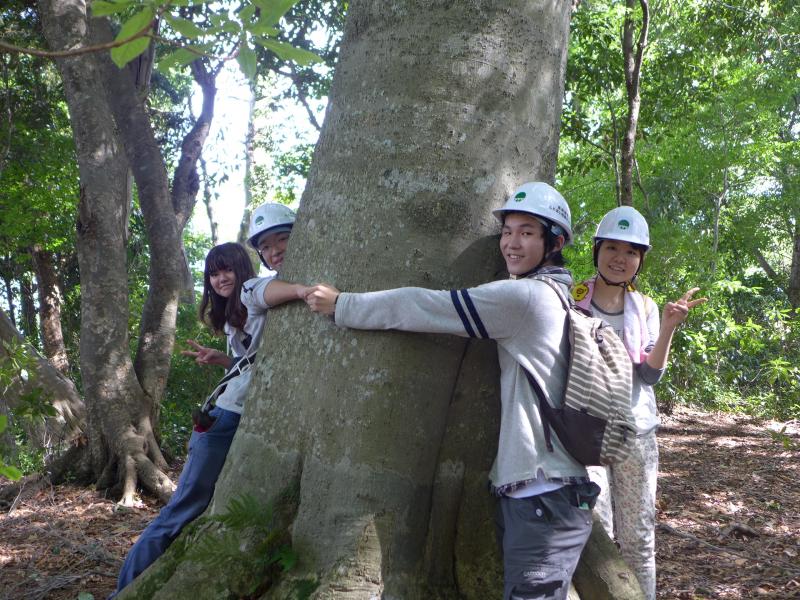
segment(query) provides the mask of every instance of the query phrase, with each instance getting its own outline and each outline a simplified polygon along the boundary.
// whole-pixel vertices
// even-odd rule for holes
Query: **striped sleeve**
[[[508,282],[494,282],[477,287],[444,291],[429,290],[422,288],[400,288],[392,290],[356,294],[342,293],[337,300],[335,321],[338,325],[360,329],[395,329],[409,331],[435,333],[447,333],[464,337],[493,338],[510,337],[517,330],[513,315],[521,315],[527,306],[528,299],[527,286],[501,285]]]
[[[470,337],[475,337],[488,338],[490,337],[482,320],[470,296],[468,288],[459,290],[451,290],[450,293],[453,305],[463,324],[466,334]]]

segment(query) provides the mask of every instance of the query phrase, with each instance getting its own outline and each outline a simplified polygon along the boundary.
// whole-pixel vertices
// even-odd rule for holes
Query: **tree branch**
[[[780,283],[780,278],[778,274],[771,266],[759,248],[753,248],[754,255],[760,266],[764,271],[770,279],[776,283]]]
[[[58,51],[47,51],[34,48],[27,48],[21,47],[5,42],[0,39],[0,52],[24,54],[51,59],[65,58],[78,56],[102,51],[119,47],[139,38],[144,37],[153,37],[149,32],[153,27],[153,23],[158,19],[155,19],[141,30],[129,37],[122,40],[117,40],[110,42],[86,46],[80,48]]]
[[[314,126],[317,131],[321,131],[321,126],[318,122],[307,100],[307,96],[300,85],[300,78],[293,66],[290,66],[290,71],[289,73],[279,70],[275,72],[289,78],[292,81],[296,88],[298,93],[298,99],[305,109],[308,115],[310,123]]]

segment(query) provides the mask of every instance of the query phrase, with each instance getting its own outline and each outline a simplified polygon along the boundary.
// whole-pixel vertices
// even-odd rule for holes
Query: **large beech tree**
[[[486,480],[498,436],[498,376],[493,345],[444,336],[347,331],[296,306],[275,310],[268,324],[243,419],[218,485],[211,512],[220,513],[243,494],[277,504],[300,563],[291,576],[268,588],[251,586],[266,598],[294,597],[302,589],[313,589],[313,598],[493,598],[501,587]],[[289,281],[330,281],[345,290],[362,291],[409,285],[437,288],[464,287],[493,279],[500,268],[494,209],[521,180],[554,178],[570,10],[570,2],[489,0],[469,3],[401,1],[390,4],[364,0],[351,3],[327,112],[283,274]],[[245,587],[242,579],[266,576],[233,568],[202,569],[192,555],[191,532],[188,543],[178,542],[123,594],[122,598],[221,598]],[[255,551],[244,536],[235,540],[245,556]]]

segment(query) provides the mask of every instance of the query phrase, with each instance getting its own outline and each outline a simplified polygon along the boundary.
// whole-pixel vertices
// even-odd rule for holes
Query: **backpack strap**
[[[523,366],[523,370],[532,388],[538,399],[540,416],[543,426],[546,446],[549,452],[554,451],[551,439],[550,407],[539,384],[533,376]]]
[[[528,370],[523,367],[523,370],[538,400],[540,417],[542,421],[546,446],[549,452],[554,452],[551,437],[551,421],[553,409],[548,402],[543,390],[538,382]],[[564,309],[568,312],[574,303],[566,295],[558,284],[549,277],[541,275],[534,275],[529,278],[544,282],[554,291],[559,298]]]
[[[565,310],[569,310],[573,306],[574,302],[572,301],[571,296],[568,298],[561,288],[561,286],[554,282],[552,278],[542,275],[536,275],[529,277],[531,279],[544,282],[554,291],[561,301],[562,305]]]
[[[201,412],[209,412],[215,405],[217,397],[224,392],[229,382],[234,378],[240,375],[251,368],[256,358],[256,352],[237,358],[226,374],[218,383],[215,388],[202,405]]]

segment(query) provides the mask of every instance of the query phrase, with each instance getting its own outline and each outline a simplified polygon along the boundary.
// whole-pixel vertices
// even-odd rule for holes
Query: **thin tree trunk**
[[[626,129],[621,148],[621,191],[620,204],[632,206],[633,202],[633,174],[635,142],[641,102],[640,93],[640,77],[644,51],[646,47],[649,25],[649,11],[648,0],[626,0],[626,10],[623,31],[622,44],[626,87],[628,102],[628,111]],[[642,23],[634,52],[634,33],[635,25],[633,15],[637,3],[641,7],[642,15]]]
[[[791,265],[789,287],[789,300],[794,309],[800,308],[800,223],[795,219],[794,228]]]
[[[238,242],[247,246],[248,233],[250,218],[253,207],[253,171],[255,163],[255,148],[256,130],[255,125],[257,98],[257,90],[251,84],[250,89],[250,97],[248,107],[248,112],[247,131],[245,141],[245,168],[244,185],[245,201],[244,210],[237,237]],[[257,273],[260,263],[256,257],[252,256]]]
[[[723,188],[719,195],[715,195],[714,200],[713,233],[712,255],[711,260],[712,260],[711,267],[712,277],[716,274],[718,260],[719,236],[719,232],[721,213],[722,209],[726,202],[729,190],[729,171],[727,165],[723,170]]]
[[[16,317],[15,313],[16,309],[15,299],[13,291],[12,282],[13,278],[10,272],[11,257],[5,256],[2,261],[2,276],[7,305],[8,307],[8,315],[12,323],[16,323]]]
[[[18,281],[20,290],[20,297],[22,312],[22,329],[26,337],[30,340],[38,340],[39,334],[37,320],[37,314],[34,298],[36,292],[29,272],[21,272],[18,277]]]
[[[767,276],[777,285],[781,285],[782,283],[780,276],[771,266],[764,255],[759,248],[754,248],[753,251],[757,261]]]
[[[615,188],[616,205],[621,205],[622,199],[622,187],[620,161],[617,154],[620,147],[618,122],[612,101],[609,99],[607,102],[612,126],[613,144],[612,165],[614,174]]]
[[[203,184],[203,202],[205,206],[209,222],[212,246],[219,245],[218,228],[218,223],[212,203],[213,199],[211,189],[211,180],[210,182],[206,161],[201,157],[199,161]]]
[[[63,336],[61,320],[61,308],[63,301],[63,297],[53,261],[53,254],[36,245],[31,250],[31,255],[38,288],[39,300],[39,317],[40,321],[44,354],[56,370],[65,375],[69,373],[70,367]]]

